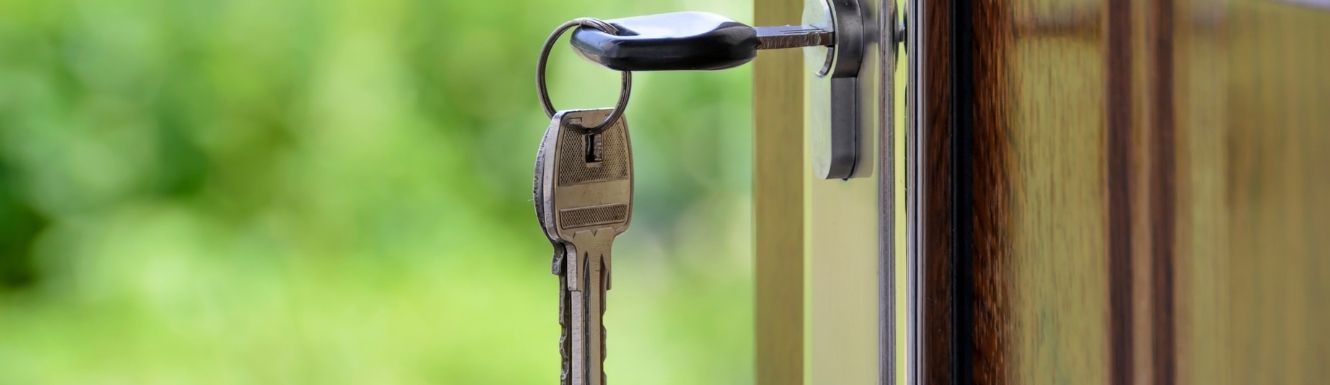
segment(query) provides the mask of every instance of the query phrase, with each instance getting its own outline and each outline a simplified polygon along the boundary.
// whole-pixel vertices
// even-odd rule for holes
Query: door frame
[[[897,314],[903,314],[904,291],[896,290],[898,279],[905,277],[905,264],[896,256],[904,251],[903,235],[894,230],[905,218],[896,211],[904,183],[897,139],[902,132],[894,111],[903,100],[904,89],[897,87],[896,44],[877,44],[894,40],[895,23],[891,17],[897,0],[867,0],[865,23],[874,23],[877,36],[871,37],[860,74],[860,155],[854,177],[847,180],[823,180],[813,176],[808,155],[808,124],[804,101],[811,70],[805,70],[804,53],[797,50],[762,51],[754,64],[754,167],[755,307],[755,379],[761,385],[829,384],[892,384],[905,377],[897,341],[903,334]],[[754,0],[755,25],[800,24],[805,0]]]

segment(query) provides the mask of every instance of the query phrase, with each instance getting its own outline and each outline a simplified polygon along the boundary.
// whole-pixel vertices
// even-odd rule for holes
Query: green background
[[[550,248],[536,224],[531,201],[532,165],[538,141],[548,122],[535,98],[535,56],[549,30],[574,16],[614,17],[682,10],[708,10],[748,21],[751,10],[747,0],[521,0],[517,1],[283,0],[0,0],[0,384],[555,384],[558,379],[557,279],[549,271]],[[719,72],[638,73],[628,118],[634,143],[637,187],[633,227],[616,242],[615,285],[608,300],[608,378],[619,385],[752,383],[751,191],[751,91],[748,67]],[[556,104],[567,107],[606,107],[617,93],[617,74],[586,63],[560,43],[549,72]]]

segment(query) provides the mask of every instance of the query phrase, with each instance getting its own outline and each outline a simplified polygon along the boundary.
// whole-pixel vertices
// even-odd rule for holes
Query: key
[[[697,70],[712,70],[729,68],[744,64],[753,59],[758,49],[777,49],[834,45],[834,32],[811,26],[787,26],[751,27],[716,14],[701,12],[674,12],[609,20],[605,20],[620,29],[616,35],[590,28],[579,28],[572,34],[572,44],[580,55],[609,68],[622,71]]]
[[[553,150],[561,132],[560,121],[564,118],[561,114],[555,116],[542,139],[536,158],[534,186],[534,194],[535,210],[543,231],[553,247],[552,266],[552,273],[559,277],[559,324],[561,328],[561,333],[559,341],[561,361],[561,384],[565,385],[569,384],[571,349],[570,329],[571,325],[570,295],[567,289],[567,278],[564,272],[564,257],[567,253],[566,245],[553,230],[553,218],[545,215],[551,211],[547,208],[549,201],[545,197],[547,175],[553,172],[545,167],[550,164],[546,160]]]
[[[714,70],[739,66],[755,58],[758,50],[804,47],[805,63],[809,70],[807,104],[811,124],[809,129],[810,159],[816,176],[826,179],[848,179],[856,174],[862,136],[861,123],[863,111],[868,111],[861,100],[865,98],[859,72],[867,55],[889,53],[881,48],[893,47],[904,35],[904,24],[886,23],[897,18],[895,14],[873,15],[856,0],[812,0],[805,3],[802,25],[751,27],[716,14],[697,12],[676,12],[600,21],[600,25],[580,25],[571,36],[572,47],[584,58],[615,70],[626,71]],[[884,58],[883,63],[892,63],[894,59]]]
[[[554,116],[543,137],[537,153],[535,167],[533,189],[533,199],[536,214],[540,223],[542,231],[550,242],[554,250],[552,258],[552,273],[562,276],[562,258],[565,253],[563,244],[552,230],[552,218],[547,217],[547,201],[545,197],[547,174],[546,165],[547,153],[552,149],[560,131],[559,124],[562,117]]]
[[[538,162],[537,185],[538,214],[547,236],[556,249],[555,270],[561,280],[561,322],[564,327],[564,338],[561,344],[565,359],[563,383],[569,385],[604,385],[605,330],[602,324],[606,294],[611,282],[611,249],[614,238],[626,230],[630,221],[632,200],[632,160],[626,125],[622,118],[597,133],[588,132],[583,126],[603,121],[610,113],[610,109],[565,111],[555,114],[545,137]]]
[[[561,328],[560,343],[561,367],[561,384],[567,385],[568,381],[570,358],[569,333],[570,319],[569,306],[568,302],[569,298],[563,267],[563,260],[566,253],[565,244],[551,231],[552,227],[544,224],[553,222],[553,218],[546,217],[547,207],[544,193],[546,190],[546,164],[547,152],[552,151],[558,135],[561,131],[559,123],[563,116],[555,116],[544,134],[536,156],[533,189],[535,211],[544,234],[551,243],[553,250],[551,272],[559,277],[559,324]]]

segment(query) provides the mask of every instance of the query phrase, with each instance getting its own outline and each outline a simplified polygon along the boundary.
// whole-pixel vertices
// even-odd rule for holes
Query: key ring
[[[554,30],[545,42],[537,63],[537,81],[539,96],[547,115],[552,118],[556,111],[550,99],[546,83],[546,73],[547,62],[553,46],[564,32],[573,27],[590,27],[611,34],[617,34],[618,28],[607,22],[593,18],[577,18],[564,23]],[[632,84],[630,71],[622,71],[622,82],[620,95],[616,106],[603,122],[593,127],[586,127],[590,132],[597,133],[620,119],[626,107],[630,97]]]

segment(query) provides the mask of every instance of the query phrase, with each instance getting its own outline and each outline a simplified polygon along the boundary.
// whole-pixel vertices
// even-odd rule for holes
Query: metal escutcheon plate
[[[830,47],[805,47],[805,61],[809,76],[807,84],[808,96],[806,103],[810,158],[814,174],[822,179],[848,179],[854,176],[861,150],[862,92],[859,76],[868,43],[865,26],[870,16],[862,9],[858,0],[807,0],[803,16],[803,24],[835,31],[835,45]]]

